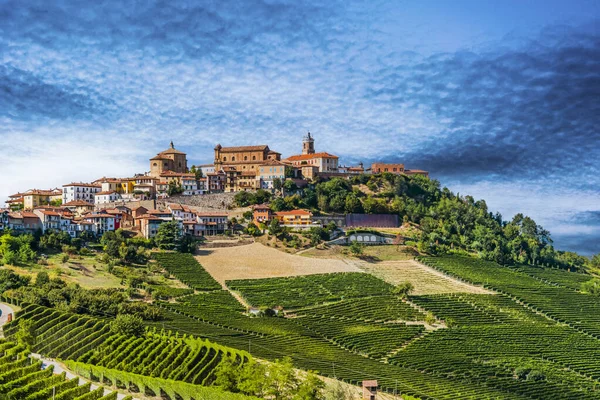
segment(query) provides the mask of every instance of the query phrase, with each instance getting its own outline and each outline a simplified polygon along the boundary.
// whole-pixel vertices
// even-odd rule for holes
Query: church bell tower
[[[302,154],[313,154],[315,153],[314,144],[314,138],[312,137],[310,132],[309,132],[304,136],[303,141],[303,147]]]

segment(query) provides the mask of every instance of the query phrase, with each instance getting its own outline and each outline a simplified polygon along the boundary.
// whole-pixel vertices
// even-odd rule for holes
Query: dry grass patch
[[[352,260],[332,259],[316,259],[285,253],[273,248],[257,243],[241,246],[200,250],[196,258],[209,273],[219,282],[223,284],[227,280],[267,278],[318,274],[322,273],[345,272],[362,272]]]
[[[360,266],[364,271],[372,274],[392,284],[396,285],[405,282],[410,282],[414,285],[414,290],[413,294],[418,295],[430,294],[459,293],[494,294],[494,293],[485,289],[456,280],[441,273],[414,260],[404,260],[402,261],[386,261],[375,263],[364,263]]]

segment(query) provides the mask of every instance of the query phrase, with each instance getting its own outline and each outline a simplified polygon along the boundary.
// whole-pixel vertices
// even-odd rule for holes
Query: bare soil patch
[[[413,283],[415,295],[428,294],[459,293],[494,294],[494,293],[483,288],[465,283],[449,277],[438,271],[424,265],[414,260],[396,260],[374,263],[362,263],[360,268],[392,284],[396,285],[407,281]]]
[[[267,246],[257,243],[233,247],[206,249],[200,249],[196,258],[211,275],[219,282],[223,284],[226,280],[241,279],[249,279],[292,276],[339,272],[362,272],[354,260],[330,259],[317,259],[288,254]]]

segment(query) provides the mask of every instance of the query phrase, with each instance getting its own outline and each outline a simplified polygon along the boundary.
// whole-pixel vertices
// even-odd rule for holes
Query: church
[[[186,153],[176,150],[172,141],[170,143],[170,148],[159,153],[154,157],[150,159],[150,176],[154,177],[158,177],[165,172],[169,171],[177,173],[184,173],[188,172]]]

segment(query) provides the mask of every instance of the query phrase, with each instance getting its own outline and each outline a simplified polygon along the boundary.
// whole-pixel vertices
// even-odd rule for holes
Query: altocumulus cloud
[[[298,151],[300,136],[308,129],[316,134],[318,148],[336,153],[349,162],[381,159],[405,162],[409,167],[426,169],[452,187],[470,189],[508,216],[522,208],[557,232],[571,233],[575,214],[598,211],[598,165],[593,161],[599,159],[600,38],[595,28],[548,26],[533,39],[504,41],[450,53],[391,52],[386,45],[391,39],[401,44],[404,38],[390,38],[378,27],[387,19],[377,8],[360,2],[233,1],[211,2],[155,1],[132,3],[97,1],[82,8],[80,3],[65,1],[13,1],[0,1],[0,134],[4,143],[11,142],[11,167],[3,163],[0,173],[9,177],[0,190],[0,197],[27,187],[59,185],[68,181],[145,171],[147,157],[163,149],[171,138],[196,161],[209,162],[214,144],[267,143],[285,154]],[[573,186],[591,200],[572,206]],[[598,232],[586,225],[583,241],[600,236]],[[555,202],[550,206],[543,202],[551,193]]]

